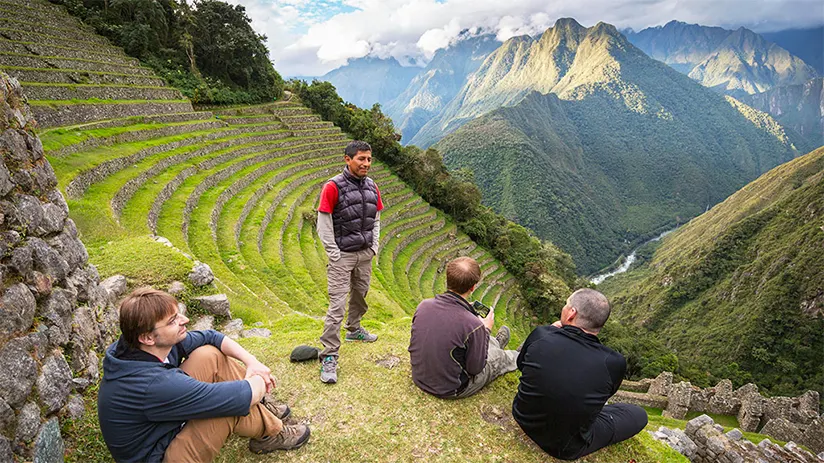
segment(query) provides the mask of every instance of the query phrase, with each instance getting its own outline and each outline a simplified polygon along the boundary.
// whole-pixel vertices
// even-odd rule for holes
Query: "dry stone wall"
[[[736,416],[742,430],[749,432],[760,432],[780,440],[791,440],[804,445],[816,452],[824,452],[824,415],[820,415],[819,405],[820,399],[818,392],[810,390],[797,397],[764,397],[760,394],[756,385],[749,383],[735,390],[731,381],[727,379],[720,381],[715,387],[703,389],[692,385],[688,382],[673,383],[673,375],[669,372],[663,372],[656,379],[637,382],[625,382],[634,392],[621,390],[614,396],[613,401],[631,403],[665,409],[663,415],[683,420],[688,412],[697,412]]]
[[[54,172],[44,156],[42,146],[34,131],[36,125],[17,80],[0,73],[0,231],[0,357],[4,362],[0,374],[0,461],[63,461],[63,447],[58,419],[83,413],[82,399],[76,396],[99,378],[98,352],[116,336],[118,314],[111,301],[116,297],[100,285],[96,269],[87,262],[88,255],[68,214],[68,206],[58,189]]]

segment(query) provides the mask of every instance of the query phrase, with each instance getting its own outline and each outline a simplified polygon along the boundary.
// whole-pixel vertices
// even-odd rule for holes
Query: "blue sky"
[[[621,28],[631,27],[637,30],[666,23],[673,19],[693,23],[731,28],[744,26],[759,32],[824,25],[824,1],[818,0],[227,0],[231,3],[244,5],[255,29],[267,36],[271,56],[277,69],[286,76],[307,76],[320,75],[344,64],[350,59],[366,56],[394,57],[403,63],[426,62],[439,49],[452,45],[461,31],[466,29],[495,34],[500,41],[516,35],[541,33],[561,17],[572,17],[585,26],[591,26],[602,20]]]

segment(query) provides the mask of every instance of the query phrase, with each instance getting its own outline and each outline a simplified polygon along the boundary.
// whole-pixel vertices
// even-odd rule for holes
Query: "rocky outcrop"
[[[34,130],[36,124],[17,81],[0,72],[0,252],[0,358],[4,359],[0,373],[0,461],[62,461],[63,449],[58,417],[78,414],[76,400],[72,412],[69,406],[72,393],[81,391],[99,378],[98,354],[113,338],[118,315],[110,300],[110,290],[100,286],[97,270],[87,262],[88,254],[78,238],[76,226],[68,216],[68,206],[57,188],[57,180]]]

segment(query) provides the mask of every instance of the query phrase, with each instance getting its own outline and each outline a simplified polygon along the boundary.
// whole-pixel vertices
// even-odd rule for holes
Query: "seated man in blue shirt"
[[[304,425],[284,426],[281,420],[289,415],[289,406],[275,404],[268,392],[276,385],[271,371],[236,342],[213,330],[187,332],[185,325],[189,320],[177,311],[177,300],[167,293],[149,288],[139,288],[120,303],[120,339],[107,348],[103,365],[104,375],[98,392],[98,414],[104,441],[117,462],[210,462],[217,454],[231,433],[250,438],[249,449],[257,454],[298,448],[308,440],[311,431]],[[245,369],[229,356],[243,362]]]

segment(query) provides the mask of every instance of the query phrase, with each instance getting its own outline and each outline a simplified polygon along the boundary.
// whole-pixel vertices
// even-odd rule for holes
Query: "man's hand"
[[[481,320],[483,324],[487,329],[490,333],[492,331],[494,324],[494,311],[490,310],[488,314],[485,318],[478,316]]]
[[[256,375],[260,376],[264,381],[267,393],[276,386],[276,381],[269,368],[257,360],[253,360],[246,364],[246,371],[245,380]]]

